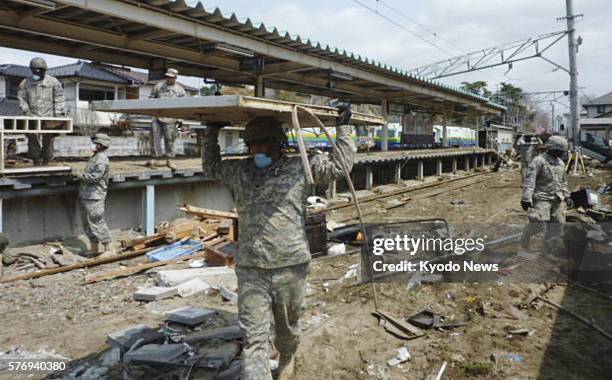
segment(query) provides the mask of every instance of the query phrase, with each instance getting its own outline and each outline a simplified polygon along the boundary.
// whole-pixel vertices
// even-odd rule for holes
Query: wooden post
[[[145,235],[147,236],[155,234],[155,185],[146,185],[142,193],[142,204],[141,208],[142,212],[142,223]]]
[[[265,97],[265,92],[264,79],[263,75],[259,74],[256,77],[256,81],[254,90],[255,94],[254,93],[255,97]]]
[[[326,193],[326,195],[327,199],[332,200],[336,197],[337,185],[337,181],[334,179],[330,179],[328,183],[328,189]]]
[[[476,136],[475,139],[476,143],[476,147],[479,147],[479,116],[476,116],[475,121]]]
[[[452,173],[455,174],[457,173],[457,160],[458,159],[454,158],[452,160]]]
[[[470,171],[470,158],[471,157],[467,156],[465,158],[465,171],[468,172]]]
[[[402,178],[401,177],[402,168],[402,164],[403,163],[399,162],[395,164],[395,168],[394,181],[397,183],[401,182]]]
[[[442,176],[443,170],[443,164],[441,159],[438,159],[437,162],[436,166],[437,170],[437,176],[440,177]]]
[[[478,168],[478,156],[476,155],[475,154],[472,160],[473,162],[473,168],[476,169]]]
[[[388,102],[386,99],[382,99],[381,102],[382,116],[385,120],[383,126],[382,125],[381,146],[381,151],[387,151],[388,149],[388,119],[387,121],[388,115]]]
[[[447,121],[448,119],[446,114],[447,113],[443,114],[443,123],[442,128],[443,126],[442,133],[442,146],[444,147],[448,147],[448,142],[447,125]]]
[[[417,164],[417,180],[422,181],[424,180],[424,162],[421,160],[419,160]]]
[[[368,190],[372,190],[373,186],[373,171],[372,166],[367,166],[366,169],[366,189]]]

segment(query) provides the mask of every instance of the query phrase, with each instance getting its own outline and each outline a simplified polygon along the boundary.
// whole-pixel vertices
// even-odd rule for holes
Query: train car
[[[447,138],[449,147],[476,147],[476,131],[470,128],[450,126],[447,126]],[[434,140],[437,147],[442,147],[442,140],[443,126],[439,125],[433,125],[434,135]]]
[[[318,128],[303,128],[302,131],[303,140],[307,149],[317,149],[327,151],[333,149],[326,135]],[[352,137],[359,149],[365,149],[372,148],[373,142],[372,134],[368,132],[365,128],[357,127],[357,131],[353,132]],[[296,149],[298,148],[296,137],[293,130],[287,130],[288,142],[289,147]],[[335,128],[329,128],[328,130],[334,139],[336,138],[336,132]]]
[[[401,125],[396,123],[390,123],[388,126],[388,150],[409,149],[427,149],[442,146],[442,126],[438,125],[433,125],[434,136],[433,143],[422,143],[407,141],[402,143],[401,139],[402,131]],[[451,147],[472,147],[476,146],[476,131],[469,128],[448,126],[447,131],[448,145]],[[373,150],[380,150],[382,138],[382,127],[377,127],[373,132],[369,132],[365,129],[360,129],[357,133],[353,131],[353,138],[357,145],[360,149],[373,148]],[[318,128],[303,128],[302,133],[306,147],[312,149],[331,150],[331,146],[325,134]],[[297,148],[297,142],[292,130],[288,130],[287,133],[290,147]],[[335,128],[330,128],[331,135],[335,138]]]

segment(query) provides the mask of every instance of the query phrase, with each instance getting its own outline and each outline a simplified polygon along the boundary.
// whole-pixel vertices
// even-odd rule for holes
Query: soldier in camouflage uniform
[[[176,125],[179,120],[172,118],[161,118],[153,117],[152,121],[151,136],[151,150],[152,158],[147,165],[151,167],[155,167],[155,158],[165,156],[166,158],[166,165],[173,170],[177,170],[171,160],[175,157],[174,150],[174,145],[176,134]],[[180,84],[176,83],[178,71],[174,69],[168,69],[165,75],[167,80],[157,84],[151,91],[149,98],[169,98],[182,97],[186,96],[186,92]],[[162,153],[161,143],[163,137],[166,154]]]
[[[111,253],[110,248],[111,240],[107,226],[104,217],[105,201],[106,197],[109,177],[109,160],[105,152],[110,144],[110,138],[104,134],[97,134],[91,139],[95,146],[94,155],[91,157],[83,171],[75,171],[73,175],[80,183],[79,190],[79,201],[83,227],[91,243],[91,254],[96,256],[106,253]]]
[[[203,164],[204,174],[211,179],[220,180],[232,188],[240,221],[239,238],[240,249],[236,257],[236,271],[238,282],[239,323],[245,338],[245,344],[242,356],[242,380],[272,380],[269,362],[270,325],[274,325],[275,345],[280,353],[279,368],[279,379],[288,379],[293,376],[294,356],[299,340],[298,321],[302,311],[305,282],[309,267],[310,255],[305,229],[306,200],[310,190],[300,157],[287,157],[281,149],[288,141],[279,121],[271,117],[259,117],[247,123],[244,139],[252,157],[244,160],[222,160],[218,143],[219,126],[209,126],[204,137]],[[350,107],[343,107],[337,122],[337,144],[351,169],[356,155],[356,147],[350,135]],[[327,184],[330,178],[342,176],[341,165],[335,156],[317,155],[311,158],[310,163],[315,181],[320,184]]]
[[[44,59],[36,57],[30,61],[31,76],[23,80],[19,85],[18,96],[20,107],[24,115],[28,116],[51,117],[60,117],[65,115],[65,104],[62,85],[57,79],[50,75],[46,74],[47,69],[47,65]],[[46,164],[53,159],[53,134],[43,134],[42,139],[42,150],[41,147],[41,135],[28,134],[28,155],[35,160],[35,164]]]
[[[568,150],[567,140],[559,136],[551,136],[546,144],[547,151],[534,158],[530,165],[523,187],[523,196],[520,204],[524,210],[529,212],[528,217],[530,222],[524,230],[521,241],[522,249],[528,249],[530,238],[542,230],[546,225],[545,241],[547,250],[551,254],[560,235],[560,224],[565,222],[564,203],[570,208],[572,205],[565,172],[565,164],[561,158]]]

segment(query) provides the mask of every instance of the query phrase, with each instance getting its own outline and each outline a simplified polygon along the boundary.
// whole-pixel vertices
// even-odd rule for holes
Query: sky
[[[457,55],[565,29],[565,21],[556,18],[565,16],[565,0],[326,0],[203,0],[208,11],[218,6],[227,17],[233,12],[241,19],[250,18],[254,23],[263,22],[269,27],[276,26],[279,30],[301,35],[303,40],[310,39],[404,69],[411,69]],[[578,53],[579,81],[582,93],[590,97],[602,95],[612,90],[612,37],[612,0],[574,0],[574,13],[585,15],[577,20],[576,30],[583,40]],[[529,92],[540,91],[564,90],[569,87],[569,75],[539,57],[514,64],[511,71],[505,66],[439,79],[448,85],[458,86],[464,81],[485,80],[489,86],[494,92],[500,82],[509,82]],[[27,64],[34,53],[4,48],[0,48],[0,63]],[[562,66],[568,67],[567,39],[563,38],[544,55]],[[51,66],[72,62],[70,58],[43,55]],[[181,78],[185,83],[198,86],[202,81],[195,78]],[[370,11],[358,3],[366,5],[380,14]],[[198,1],[186,1],[194,6]]]

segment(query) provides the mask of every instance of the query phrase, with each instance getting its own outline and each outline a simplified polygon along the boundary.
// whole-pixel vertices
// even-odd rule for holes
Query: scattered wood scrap
[[[151,250],[149,247],[141,250],[126,252],[113,256],[93,259],[84,261],[70,265],[61,267],[48,269],[4,278],[0,278],[0,283],[6,283],[21,280],[26,280],[38,278],[49,275],[71,271],[77,269],[88,268],[110,263],[127,259],[129,259],[141,256]]]
[[[205,218],[220,218],[233,219],[238,220],[238,215],[233,212],[221,211],[209,209],[200,208],[185,204],[179,204],[179,209],[184,212],[190,214],[200,217]]]

